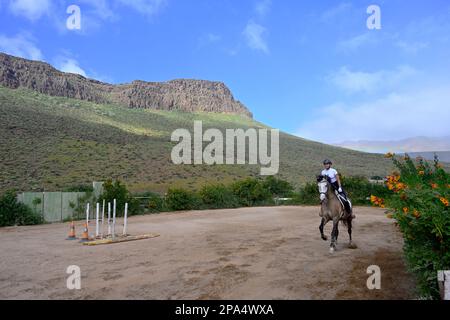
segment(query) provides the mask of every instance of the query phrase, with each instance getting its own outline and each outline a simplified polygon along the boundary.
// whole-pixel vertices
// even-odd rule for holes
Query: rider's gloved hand
[[[341,193],[342,193],[342,189],[343,188],[339,187],[338,192]]]

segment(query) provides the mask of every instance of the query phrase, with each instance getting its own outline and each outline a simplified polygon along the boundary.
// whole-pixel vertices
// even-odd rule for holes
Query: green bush
[[[235,182],[231,187],[234,195],[238,198],[240,205],[247,206],[255,206],[260,205],[273,204],[273,200],[269,190],[266,189],[261,181],[254,178],[248,178],[243,180]]]
[[[239,204],[238,198],[234,195],[230,187],[228,187],[222,184],[218,184],[216,185],[210,185],[204,186],[201,190],[199,194],[203,204],[207,208],[211,208],[215,209],[220,208],[236,208]]]
[[[31,225],[40,224],[44,222],[42,216],[34,212],[30,208],[23,204],[18,202],[14,191],[8,191],[0,197],[0,227],[8,226],[21,225]]]
[[[386,196],[389,192],[383,184],[373,183],[369,182],[367,178],[360,176],[355,176],[347,177],[343,176],[341,181],[346,192],[351,200],[353,205],[370,205],[370,195],[375,194]]]
[[[318,205],[320,201],[319,199],[318,188],[317,183],[309,182],[311,183],[308,183],[300,189],[298,193],[294,194],[293,199],[290,204],[314,205]]]
[[[276,178],[273,176],[269,176],[264,180],[263,185],[263,187],[274,197],[286,198],[292,196],[294,188],[293,187],[290,183],[284,180]]]
[[[201,203],[201,199],[193,192],[185,190],[181,188],[170,188],[167,193],[165,200],[167,206],[169,210],[179,211],[180,210],[191,210],[200,208]]]
[[[370,205],[370,196],[373,194],[385,195],[387,196],[389,192],[383,184],[370,183],[367,178],[359,176],[353,176],[351,177],[341,177],[341,181],[344,189],[347,193],[352,202],[353,205]],[[292,202],[294,204],[313,205],[317,205],[320,203],[318,191],[318,187],[316,182],[309,182],[300,189],[298,193],[294,194]]]
[[[165,207],[164,198],[160,196],[161,195],[154,193],[152,193],[148,195],[149,199],[147,199],[147,204],[146,208],[151,212],[160,212],[165,211]]]
[[[125,203],[128,203],[128,214],[131,215],[140,214],[141,210],[138,200],[132,198],[131,195],[126,187],[121,181],[117,180],[114,182],[110,179],[103,183],[103,192],[98,201],[102,203],[104,199],[106,203],[111,202],[112,205],[114,199],[116,199],[116,209],[117,216],[123,216],[124,209]]]
[[[442,169],[436,157],[434,167],[420,159],[416,165],[407,155],[402,163],[391,155],[390,156],[399,171],[388,177],[386,184],[391,193],[389,197],[372,196],[372,202],[376,205],[389,208],[388,217],[396,220],[404,237],[404,250],[408,265],[417,277],[419,289],[422,295],[438,299],[439,295],[437,276],[438,270],[450,270],[450,214],[449,210],[450,188],[450,174]]]

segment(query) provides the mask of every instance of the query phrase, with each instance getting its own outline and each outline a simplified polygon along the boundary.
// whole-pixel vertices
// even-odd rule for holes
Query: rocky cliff
[[[142,108],[166,110],[200,111],[241,114],[252,118],[251,112],[240,102],[236,100],[224,83],[201,80],[181,79],[164,82],[156,82],[134,81],[132,83],[115,85],[88,79],[80,75],[61,72],[46,63],[19,58],[2,53],[0,53],[0,85],[14,89],[22,87],[34,90],[44,94],[67,97],[101,103],[117,103],[132,108]]]

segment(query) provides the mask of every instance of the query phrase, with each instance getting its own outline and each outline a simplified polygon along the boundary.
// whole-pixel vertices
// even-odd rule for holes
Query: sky
[[[255,119],[270,126],[298,136],[327,143],[336,143],[352,140],[396,140],[417,136],[440,137],[450,135],[450,3],[446,0],[415,1],[395,0],[383,1],[243,0],[80,0],[0,0],[0,51],[30,59],[46,61],[61,70],[112,83],[126,83],[137,79],[149,81],[166,81],[179,78],[189,78],[222,81],[231,89],[235,98],[244,103],[253,113]],[[373,4],[379,8],[378,28],[369,28],[366,20],[373,21],[373,12],[367,9]],[[79,8],[79,20],[72,9]]]

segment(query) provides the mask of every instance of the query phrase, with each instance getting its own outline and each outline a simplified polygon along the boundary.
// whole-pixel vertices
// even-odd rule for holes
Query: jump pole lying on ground
[[[114,199],[113,202],[113,215],[112,232],[112,239],[116,238],[115,237],[115,231],[116,215],[116,199]]]
[[[108,234],[106,235],[110,236],[111,234],[111,204],[112,203],[108,202]]]
[[[127,242],[141,240],[159,237],[160,235],[156,233],[139,235],[136,236],[120,237],[115,240],[109,238],[107,239],[96,240],[83,243],[83,245],[93,246],[98,245],[103,245],[110,244]]]
[[[124,218],[123,231],[123,235],[126,236],[127,234],[127,215],[128,207],[128,203],[125,203]]]
[[[99,204],[97,201],[96,206],[96,228],[95,237],[97,238],[99,235]]]

